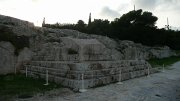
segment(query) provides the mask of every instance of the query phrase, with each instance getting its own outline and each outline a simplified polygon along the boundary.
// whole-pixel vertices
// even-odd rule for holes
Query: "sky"
[[[136,10],[139,9],[143,9],[143,11],[148,11],[153,13],[153,15],[157,16],[158,20],[156,26],[160,27],[158,28],[164,28],[167,23],[167,16],[169,20],[169,25],[170,25],[172,29],[180,29],[180,0],[0,0],[0,14],[14,17],[32,22],[37,26],[41,26],[44,16],[46,23],[52,24],[57,22],[62,23],[77,23],[78,20],[82,20],[86,23],[88,22],[89,14],[91,11],[92,20],[95,19],[107,19],[110,21],[114,20],[115,18],[119,18],[124,14],[134,9],[134,4]]]

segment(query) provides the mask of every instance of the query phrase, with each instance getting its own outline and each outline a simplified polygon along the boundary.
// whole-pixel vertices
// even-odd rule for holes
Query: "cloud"
[[[109,19],[120,17],[120,15],[117,11],[113,10],[106,6],[107,7],[103,7],[100,13],[101,16],[111,18]]]
[[[180,20],[179,21],[180,13],[180,0],[132,0],[131,3],[131,4],[136,5],[136,9],[143,9],[144,11],[148,10],[147,11],[153,12],[154,15],[158,17],[157,25],[160,27],[164,27],[165,23],[166,25],[166,20],[168,16],[170,25],[175,26],[179,26]]]
[[[180,31],[180,27],[178,27],[170,26],[170,29],[175,30],[176,30]]]
[[[129,11],[133,10],[133,5],[136,5],[136,9],[143,9],[143,11],[149,11],[159,18],[157,22],[157,26],[159,27],[163,27],[165,26],[167,17],[169,18],[169,22],[171,26],[179,27],[180,25],[180,0],[0,0],[0,13],[6,15],[16,17],[25,20],[32,21],[36,23],[38,19],[38,22],[42,21],[43,17],[46,17],[46,22],[51,23],[61,22],[62,23],[75,23],[80,19],[85,20],[83,21],[88,21],[88,16],[91,11],[93,19],[94,18],[99,18],[113,20],[120,17],[120,14],[124,14],[128,12]]]
[[[137,5],[135,6],[139,9],[154,10],[158,10],[156,9],[164,11],[170,10],[173,11],[175,10],[176,12],[177,10],[180,11],[180,0],[132,0],[131,3],[135,5]]]
[[[30,0],[33,2],[37,2],[39,0]]]
[[[160,0],[159,4],[158,2],[157,10],[164,11],[166,12],[169,11],[177,13],[180,13],[180,1],[178,0]]]
[[[118,11],[122,11],[126,10],[130,8],[129,6],[131,6],[127,3],[123,3],[125,4],[120,4],[118,7]]]
[[[134,5],[139,9],[147,9],[151,10],[155,8],[157,4],[157,1],[159,0],[133,0],[131,1],[133,5]]]

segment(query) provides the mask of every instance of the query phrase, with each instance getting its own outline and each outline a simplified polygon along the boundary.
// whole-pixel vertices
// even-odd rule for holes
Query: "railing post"
[[[26,78],[28,75],[27,70],[27,66],[25,66]]]
[[[162,72],[166,72],[164,70],[164,65],[163,63],[163,68]]]
[[[49,85],[48,80],[48,69],[46,69],[46,84],[43,85]]]
[[[84,87],[84,74],[82,74],[81,78],[82,76],[81,80],[82,78],[81,83],[81,89],[78,91],[82,93],[87,91]]]
[[[122,72],[120,68],[119,70],[119,81],[118,79],[119,82],[116,84],[122,85],[120,84],[124,84],[121,82],[122,80]]]
[[[148,73],[147,77],[150,77],[150,69],[148,65]]]

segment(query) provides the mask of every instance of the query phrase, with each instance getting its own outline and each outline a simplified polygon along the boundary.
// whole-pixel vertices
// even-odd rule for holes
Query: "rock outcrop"
[[[29,48],[26,47],[24,48],[19,52],[18,56],[15,56],[16,58],[17,59],[15,65],[16,63],[15,68],[17,72],[21,69],[19,68],[21,68],[26,64],[30,63],[34,54]]]
[[[42,43],[51,42],[55,42],[59,43],[61,39],[59,38],[64,37],[68,37],[80,39],[96,39],[107,47],[108,50],[109,48],[112,53],[113,51],[112,57],[116,60],[147,60],[153,58],[162,58],[169,57],[175,55],[175,52],[170,49],[170,48],[166,46],[162,47],[152,47],[143,45],[139,43],[134,43],[133,41],[123,40],[116,41],[108,37],[97,35],[91,35],[79,32],[74,30],[60,29],[42,28],[37,29],[44,34],[35,36],[34,37],[35,40],[38,39],[34,44],[36,44],[36,48],[35,49],[42,46],[43,45],[37,45],[37,44]]]
[[[9,42],[1,41],[0,44],[0,57],[1,55],[0,60],[0,74],[2,74],[15,73],[19,71],[20,67],[21,67],[25,64],[30,62],[32,58],[33,54],[33,52],[29,49],[26,47],[20,51],[18,56],[15,55],[14,50],[15,52],[15,47]]]
[[[15,59],[16,61],[14,53],[15,48],[14,47],[10,42],[6,42],[2,41],[1,43],[0,41],[0,74],[2,74],[13,73],[15,69]]]
[[[168,57],[176,55],[174,51],[173,51],[168,47],[167,46],[161,47],[151,47],[143,45],[139,43],[135,43],[131,41],[125,40],[117,42],[119,43],[119,44],[117,49],[124,55],[124,59],[133,59],[138,60],[136,59],[142,60],[146,60],[154,58],[160,58],[158,59]]]
[[[81,80],[81,76],[84,75],[84,84],[85,88],[92,87],[119,81],[120,75],[122,71],[122,80],[124,80],[146,75],[148,75],[152,67],[145,60],[152,58],[162,58],[174,55],[174,52],[167,47],[150,47],[135,43],[131,41],[124,40],[124,41],[119,40],[119,41],[103,36],[97,35],[91,35],[79,32],[74,30],[62,29],[55,29],[40,27],[36,27],[31,23],[14,18],[9,17],[0,15],[0,29],[6,28],[4,32],[11,30],[14,36],[24,36],[28,37],[28,42],[26,42],[30,44],[25,44],[24,48],[20,50],[18,55],[15,55],[14,53],[17,47],[15,47],[9,42],[5,42],[1,40],[0,45],[0,54],[1,58],[0,65],[0,74],[4,74],[11,73],[16,71],[27,72],[29,76],[45,78],[46,73],[50,74],[49,75],[49,80],[57,82],[69,87],[74,88],[80,89],[82,84]]]
[[[114,53],[113,48],[107,48],[106,46],[96,39],[80,39],[69,37],[61,37],[58,39],[56,38],[53,42],[52,39],[52,35],[56,35],[52,33],[51,38],[48,34],[48,38],[44,38],[52,41],[44,41],[45,43],[42,42],[41,47],[41,49],[37,50],[36,49],[36,53],[33,57],[32,62],[27,65],[26,64],[24,68],[22,68],[22,72],[27,73],[27,75],[33,77],[38,78],[42,78],[47,79],[47,74],[48,76],[48,80],[60,83],[65,86],[67,86],[76,89],[81,89],[83,84],[85,88],[108,84],[114,82],[118,82],[121,76],[121,80],[125,80],[146,75],[148,75],[148,71],[152,68],[151,67],[147,61],[143,60],[123,60],[116,57],[118,57],[122,58],[121,55],[116,56],[115,51]],[[83,82],[82,80],[83,77]]]
[[[6,27],[8,29],[13,31],[13,33],[14,33],[18,36],[24,35],[26,36],[30,36],[35,33],[36,33],[35,30],[34,24],[30,22],[21,20],[16,18],[11,17],[2,15],[0,15],[0,28],[2,27]]]

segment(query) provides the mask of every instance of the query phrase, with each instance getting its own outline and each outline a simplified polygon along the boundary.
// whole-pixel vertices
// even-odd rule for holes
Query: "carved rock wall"
[[[33,61],[28,65],[26,65],[26,67],[22,68],[22,72],[26,73],[25,72],[26,68],[27,68],[28,76],[31,76],[37,78],[42,78],[46,79],[46,70],[48,70],[49,80],[52,81],[56,82],[68,87],[77,89],[81,89],[82,87],[82,73],[84,76],[84,87],[87,88],[94,87],[102,85],[105,85],[114,82],[118,82],[120,77],[120,69],[121,71],[121,80],[125,80],[134,78],[142,76],[148,75],[148,68],[151,69],[151,66],[146,61],[142,60],[124,60],[120,61],[87,61],[81,62],[65,61],[67,62],[59,61]]]
[[[0,63],[0,74],[5,74],[14,72],[15,65],[15,61],[14,50],[15,49],[13,45],[9,42],[5,42],[3,41],[1,42],[0,43],[0,60],[1,58]]]

